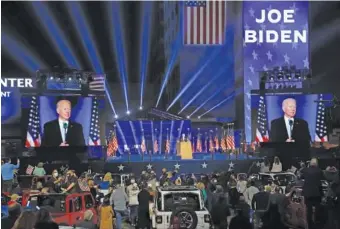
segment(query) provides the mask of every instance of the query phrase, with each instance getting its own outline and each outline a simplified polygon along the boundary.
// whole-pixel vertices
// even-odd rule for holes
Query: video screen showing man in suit
[[[105,133],[102,124],[103,116],[101,112],[105,107],[105,98],[100,96],[70,96],[66,97],[62,96],[22,96],[21,103],[23,111],[22,121],[24,129],[23,130],[26,148],[49,147],[63,147],[74,146],[78,147],[89,146],[100,146],[105,143]]]
[[[304,120],[300,118],[295,117],[297,110],[297,104],[295,99],[291,98],[286,98],[282,103],[283,117],[278,118],[271,121],[270,135],[269,138],[271,142],[292,142],[307,143],[311,141],[311,138],[309,130],[308,123]]]
[[[56,111],[59,117],[55,120],[45,123],[43,130],[44,135],[42,142],[42,146],[59,146],[63,147],[68,146],[85,146],[85,142],[84,138],[82,125],[76,122],[70,120],[71,114],[71,102],[68,100],[58,100],[56,107]]]

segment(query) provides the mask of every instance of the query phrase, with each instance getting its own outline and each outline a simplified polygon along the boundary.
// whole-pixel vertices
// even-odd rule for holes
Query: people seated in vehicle
[[[14,203],[14,204],[8,206],[8,216],[1,219],[1,228],[4,229],[13,229],[11,228],[15,225],[14,224],[20,215],[21,213],[21,207],[18,203]]]
[[[59,174],[57,170],[53,170],[51,178],[46,182],[46,187],[48,187],[50,188],[50,192],[52,192],[52,190],[56,193],[57,193],[61,192],[61,188],[62,178]]]
[[[254,195],[259,192],[259,189],[255,186],[255,182],[254,180],[250,180],[248,183],[249,185],[245,191],[243,197],[244,195],[245,202],[250,206],[251,206],[252,200]]]
[[[90,187],[88,186],[88,182],[87,178],[86,173],[83,173],[78,180],[78,184],[80,189],[79,191],[85,192],[89,192],[90,191]]]
[[[87,182],[89,188],[89,192],[90,191],[93,198],[96,199],[98,192],[98,188],[95,184],[93,179],[89,179]]]
[[[113,180],[112,175],[110,172],[108,172],[104,175],[103,180],[103,182],[107,182],[112,183]]]
[[[204,203],[208,202],[207,201],[207,193],[205,187],[205,186],[202,182],[198,182],[200,183],[197,183],[197,187],[201,192]]]
[[[279,157],[275,156],[274,159],[274,161],[272,167],[271,172],[282,172],[282,163],[280,161]]]
[[[262,173],[266,173],[270,172],[270,160],[269,162],[268,158],[265,158],[260,164],[260,172]]]
[[[79,192],[80,188],[79,189],[78,179],[76,175],[74,170],[68,170],[66,174],[65,185],[66,183],[66,188],[62,188],[62,192],[65,193],[75,193]]]
[[[104,197],[103,203],[99,208],[98,213],[99,211],[99,229],[112,229],[114,220],[113,219],[115,216],[114,212],[110,203],[110,199],[106,197]]]
[[[218,200],[217,201],[212,209],[211,213],[212,221],[213,224],[215,229],[223,229],[228,228],[228,216],[230,216],[230,211],[228,205],[226,205],[226,200],[224,196],[219,196]]]
[[[77,227],[89,229],[97,229],[97,225],[95,223],[94,224],[92,219],[94,214],[93,213],[91,210],[86,210],[84,213],[83,220],[79,221],[76,225]]]
[[[44,163],[43,162],[39,162],[35,167],[32,175],[34,176],[41,177],[46,175],[46,172],[43,166],[44,166]]]

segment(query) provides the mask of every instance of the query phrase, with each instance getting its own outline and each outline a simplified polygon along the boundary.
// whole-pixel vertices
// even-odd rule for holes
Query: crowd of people
[[[96,201],[99,218],[98,222],[93,222],[93,212],[89,210],[85,211],[83,217],[77,222],[77,226],[84,228],[93,229],[97,228],[102,229],[124,228],[126,221],[132,228],[150,228],[153,211],[150,205],[153,201],[158,186],[172,186],[181,185],[196,186],[200,191],[206,207],[211,215],[211,224],[216,229],[228,228],[233,229],[250,229],[254,227],[265,229],[279,228],[288,229],[284,223],[286,215],[285,210],[289,202],[287,197],[276,181],[265,184],[245,176],[240,176],[231,171],[225,171],[199,175],[189,174],[180,174],[178,170],[170,171],[163,169],[159,177],[153,170],[143,171],[140,176],[130,174],[124,185],[114,180],[111,173],[107,172],[100,182],[95,181],[90,171],[83,172],[78,178],[75,171],[69,169],[63,174],[59,174],[58,170],[54,170],[50,178],[45,180],[46,173],[42,164],[38,164],[32,173],[36,175],[32,184],[32,189],[38,190],[40,194],[48,196],[49,193],[69,193],[90,192]],[[304,179],[302,190],[307,211],[307,219],[310,229],[333,228],[339,228],[339,221],[336,216],[340,214],[339,200],[340,192],[339,172],[338,168],[330,167],[323,171],[318,167],[318,161],[313,158],[308,165],[302,164],[299,169],[295,168],[290,169],[300,178]],[[36,212],[24,210],[17,201],[20,190],[20,184],[15,187],[13,175],[20,165],[20,161],[14,166],[9,159],[2,166],[3,192],[11,193],[11,200],[8,204],[8,217],[2,218],[2,225],[4,229],[53,228],[58,228],[51,218],[52,202],[48,197]],[[279,158],[275,157],[272,164],[266,158],[258,167],[261,172],[282,172],[282,165]],[[321,180],[329,180],[330,186],[327,201],[327,209],[328,215],[323,214],[321,203],[324,194],[321,189]],[[179,228],[178,219],[174,218],[171,228]],[[104,189],[109,190],[104,195],[100,192]]]

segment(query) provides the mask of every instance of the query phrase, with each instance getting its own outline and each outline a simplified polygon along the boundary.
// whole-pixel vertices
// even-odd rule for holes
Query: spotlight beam
[[[117,2],[108,2],[108,15],[110,23],[110,28],[109,28],[111,35],[113,42],[114,40],[113,47],[113,51],[116,59],[118,63],[117,63],[120,75],[120,78],[123,90],[125,100],[126,108],[127,112],[129,110],[128,93],[128,79],[126,66],[125,61],[126,56],[125,56],[124,47],[124,43],[122,38],[123,34],[122,34],[120,10],[119,6]]]
[[[87,56],[92,65],[92,67],[95,71],[97,73],[103,74],[104,72],[102,65],[102,63],[96,47],[92,32],[87,21],[79,2],[66,2],[68,10],[74,26],[77,32],[78,37],[81,42],[83,47],[87,52]]]
[[[43,27],[45,32],[42,34],[47,35],[48,39],[52,42],[59,55],[68,66],[76,67],[77,69],[81,68],[79,63],[80,63],[76,56],[67,39],[64,33],[59,26],[55,18],[49,9],[46,5],[48,3],[36,1],[31,3],[31,7],[35,14],[38,20]]]
[[[213,110],[220,106],[224,103],[228,101],[234,97],[235,96],[235,92],[232,92],[229,96],[217,104],[207,111],[200,115],[200,117],[201,117]]]
[[[137,136],[136,133],[135,129],[132,122],[133,121],[129,121],[129,123],[133,136],[135,144],[136,145],[138,145],[138,140],[136,136]],[[140,149],[138,146],[138,153],[141,154]]]
[[[223,85],[215,92],[209,97],[199,106],[188,116],[192,116],[193,115],[200,109],[208,102],[225,88],[228,84],[225,84]]]
[[[3,31],[2,30],[1,39],[1,44],[3,49],[6,53],[7,54],[17,62],[19,66],[20,66],[27,71],[31,73],[35,73],[38,69],[45,68],[47,67],[46,63],[42,60],[23,43],[19,41],[9,34]]]
[[[143,100],[145,83],[147,71],[147,65],[149,57],[150,47],[150,34],[151,30],[150,27],[152,23],[151,20],[151,12],[152,6],[150,2],[143,2],[144,6],[143,14],[143,22],[142,37],[141,42],[142,40],[141,51],[142,58],[141,61],[142,61],[141,68],[140,90],[140,107],[143,107]]]
[[[167,109],[167,112],[177,101],[197,79],[198,77],[203,71],[211,62],[212,61],[216,58],[220,51],[221,50],[215,50],[211,57],[205,62],[205,63],[197,72],[190,80],[181,90],[172,102]]]
[[[178,114],[181,114],[195,99],[203,93],[203,91],[205,91],[215,80],[221,76],[221,74],[227,69],[223,69],[223,67],[218,73],[218,74],[213,77],[207,84],[198,91],[186,105],[180,110]]]

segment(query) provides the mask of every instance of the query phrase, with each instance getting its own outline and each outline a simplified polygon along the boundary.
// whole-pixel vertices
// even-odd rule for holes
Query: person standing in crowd
[[[131,179],[131,183],[127,188],[127,193],[130,211],[130,221],[132,226],[135,226],[136,224],[136,220],[138,213],[138,197],[139,189],[137,183],[135,183],[135,179]]]
[[[229,191],[230,203],[232,207],[232,209],[236,209],[235,208],[238,203],[239,199],[239,194],[237,190],[237,182],[236,178],[234,174],[231,174],[230,177],[228,184],[229,188]]]
[[[112,218],[115,216],[111,205],[110,204],[110,200],[108,197],[104,197],[103,203],[99,208],[100,229],[113,229],[113,223],[114,219]]]
[[[145,228],[149,229],[150,227],[150,217],[149,204],[151,197],[147,189],[147,185],[143,185],[141,190],[138,195],[138,204],[139,202],[138,211],[138,216],[137,229],[145,229]]]
[[[274,223],[275,224],[279,227],[277,228],[284,228],[283,224],[284,220],[284,216],[286,207],[289,203],[287,198],[285,194],[280,193],[280,187],[275,187],[275,191],[274,193],[270,195],[270,205],[273,210],[273,211],[270,212],[278,211],[277,212],[279,215],[278,219],[275,220]]]
[[[20,215],[21,213],[21,206],[17,203],[8,206],[8,216],[1,219],[1,228],[4,229],[13,229],[11,228],[15,225],[14,224]]]
[[[228,228],[228,222],[227,217],[230,216],[230,211],[228,207],[228,205],[226,205],[226,200],[224,196],[219,196],[218,200],[213,207],[211,212],[212,222],[214,226],[215,229],[223,229]]]
[[[243,195],[247,188],[247,182],[243,176],[241,176],[239,180],[237,182],[237,189],[240,195]]]
[[[264,225],[268,224],[269,222],[268,211],[270,203],[270,192],[265,191],[265,187],[264,186],[260,186],[259,188],[259,192],[257,193],[253,196],[251,206],[252,208],[255,212],[255,216],[258,222],[261,219]]]
[[[282,172],[282,163],[280,161],[279,157],[275,156],[274,158],[274,162],[272,166],[271,172]]]
[[[93,213],[91,210],[86,210],[84,213],[84,220],[80,221],[76,226],[81,228],[92,229],[97,229],[97,225],[93,223],[92,219],[94,214]]]
[[[249,183],[249,187],[245,190],[244,195],[243,195],[245,199],[245,202],[250,206],[251,206],[252,200],[254,195],[259,192],[259,190],[255,185],[255,181],[253,180],[249,181],[251,182],[247,182]]]
[[[37,224],[38,225],[42,223],[44,223],[55,224],[54,228],[56,225],[58,229],[58,225],[55,223],[54,223],[50,213],[44,206],[43,208],[39,209],[37,213],[36,214],[36,224],[35,228],[37,228]]]
[[[36,167],[35,167],[33,172],[33,176],[36,176],[41,177],[46,175],[46,172],[43,166],[44,165],[43,162],[39,162]]]
[[[229,229],[252,229],[252,226],[250,222],[249,221],[249,217],[245,216],[243,211],[240,209],[238,209],[237,212],[236,216],[233,217],[230,222]]]
[[[318,229],[318,225],[319,220],[321,203],[322,197],[322,182],[325,178],[322,170],[318,166],[318,162],[316,158],[312,158],[310,162],[310,166],[302,171],[301,178],[305,180],[303,186],[302,194],[304,197],[307,210],[307,220],[309,229]],[[314,218],[313,215],[313,207],[314,209]]]
[[[116,217],[116,229],[122,229],[122,218],[127,215],[127,208],[128,198],[123,187],[118,186],[112,193],[110,198],[110,202],[114,209]]]
[[[14,176],[14,171],[20,167],[20,161],[21,160],[17,159],[17,165],[11,164],[11,159],[9,158],[7,159],[5,159],[5,163],[1,166],[1,173],[3,181],[2,188],[3,186],[3,192],[6,192],[11,193],[13,184]]]
[[[13,228],[11,229],[32,229],[35,227],[36,221],[36,217],[34,212],[32,211],[23,211],[18,218],[14,224]]]

